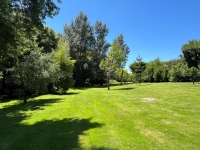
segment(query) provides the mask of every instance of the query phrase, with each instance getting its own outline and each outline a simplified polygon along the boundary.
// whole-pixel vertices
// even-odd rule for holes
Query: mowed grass
[[[70,89],[67,95],[45,95],[30,99],[27,105],[23,105],[21,100],[15,100],[9,101],[0,99],[0,150],[64,150],[79,149],[110,150],[158,149],[186,150],[200,150],[200,86],[189,83],[145,83],[140,86],[136,84],[128,84],[120,86],[112,86],[110,92],[105,88],[100,88]]]

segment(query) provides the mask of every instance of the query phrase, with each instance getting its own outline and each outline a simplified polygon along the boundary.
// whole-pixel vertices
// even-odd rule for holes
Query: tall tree
[[[106,56],[106,54],[110,46],[110,45],[106,40],[106,36],[107,36],[109,31],[105,23],[104,25],[101,21],[97,21],[95,25],[94,26],[94,35],[95,41],[94,50],[89,54],[91,54],[90,57],[91,57],[90,61],[92,64],[92,68],[93,80],[96,80],[97,83],[99,79],[101,82],[102,85],[103,83],[103,76],[104,72],[100,69],[99,65],[102,59],[103,60]]]
[[[183,45],[182,48],[183,55],[188,65],[188,67],[193,67],[198,68],[198,66],[200,63],[200,40],[192,40],[190,41],[186,44]]]
[[[15,34],[16,36],[15,28],[13,24],[15,23],[12,11],[12,9],[9,4],[7,0],[3,1],[4,0],[0,1],[0,71],[3,71],[7,62],[11,62],[7,60],[14,57],[12,56],[15,55],[16,51],[16,43]]]
[[[6,53],[7,57],[3,57],[1,65],[2,65],[3,78],[1,82],[2,86],[1,92],[8,95],[12,94],[12,92],[16,87],[12,85],[15,85],[13,81],[8,79],[10,79],[11,71],[10,73],[9,68],[11,68],[17,64],[18,63],[18,59],[23,59],[27,54],[29,52],[34,49],[37,44],[35,42],[35,37],[37,37],[33,34],[28,37],[27,36],[24,32],[26,31],[22,30],[21,31],[16,33],[17,35],[16,41],[17,45],[15,45],[15,50],[13,46],[12,46],[7,50],[5,50],[5,55]]]
[[[59,9],[52,0],[1,0],[0,3],[0,56],[0,64],[9,60],[13,56],[9,56],[16,52],[16,47],[18,44],[21,33],[20,32],[22,31],[27,34],[27,37],[31,36],[30,35],[34,30],[34,28],[39,28],[43,27],[44,20],[48,17],[52,18],[54,16],[59,13]],[[2,68],[3,71],[4,66],[1,66],[0,69]],[[59,3],[62,0],[58,0]]]
[[[94,27],[95,44],[95,51],[97,56],[96,56],[98,61],[101,60],[106,57],[106,54],[110,45],[106,40],[106,36],[107,36],[109,31],[107,26],[100,21],[97,21]]]
[[[130,49],[126,43],[125,45],[124,38],[123,34],[121,34],[113,41],[119,44],[121,49],[123,52],[125,57],[124,58],[124,59],[121,64],[121,68],[122,68],[124,68],[128,59],[128,55],[130,51]],[[123,73],[123,69],[122,69],[121,76],[121,84],[122,86],[123,75],[124,71]]]
[[[58,43],[58,46],[56,52],[55,50],[54,58],[56,62],[59,65],[60,71],[56,73],[59,74],[58,78],[55,83],[54,83],[56,87],[65,91],[69,89],[69,88],[73,83],[73,73],[74,65],[75,61],[71,59],[69,52],[69,45],[67,40],[63,38],[61,38]]]
[[[107,57],[103,60],[102,60],[100,64],[100,68],[105,71],[107,78],[107,82],[108,90],[110,90],[110,84],[109,84],[111,76],[112,76],[115,71],[121,67],[121,64],[124,59],[125,56],[124,55],[123,51],[121,49],[120,45],[117,43],[113,43],[111,46],[110,50]]]
[[[142,83],[143,79],[142,80],[143,73],[146,67],[146,64],[143,62],[141,56],[140,58],[140,54],[136,59],[136,61],[129,66],[129,67],[131,71],[131,72],[135,74],[135,78],[136,82],[140,83],[138,84]]]
[[[87,71],[84,67],[84,63],[85,65],[88,61],[87,54],[86,56],[87,50],[92,50],[94,47],[94,43],[93,28],[89,23],[87,15],[86,15],[82,12],[76,17],[75,21],[73,21],[69,24],[71,25],[65,25],[64,28],[65,34],[69,42],[70,50],[70,54],[72,58],[72,59],[76,60],[74,71],[74,77],[76,86],[77,85],[82,85],[85,80],[88,77],[83,77]]]

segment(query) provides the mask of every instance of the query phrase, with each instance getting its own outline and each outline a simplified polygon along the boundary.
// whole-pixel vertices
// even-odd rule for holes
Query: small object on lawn
[[[141,100],[148,102],[152,102],[158,100],[155,98],[144,98]]]

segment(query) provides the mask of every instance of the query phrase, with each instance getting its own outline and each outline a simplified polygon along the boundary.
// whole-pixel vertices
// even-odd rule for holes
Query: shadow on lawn
[[[118,89],[113,89],[116,90],[131,90],[136,88],[120,88]]]
[[[62,99],[50,99],[52,100],[44,99],[40,99],[36,101],[29,101],[27,105],[21,104],[11,105],[0,109],[0,149],[3,150],[19,150],[19,149],[23,150],[27,149],[32,150],[40,149],[45,150],[60,150],[83,149],[81,146],[81,135],[86,135],[85,131],[103,126],[104,125],[97,122],[91,122],[91,118],[82,119],[76,118],[66,118],[61,120],[57,119],[53,120],[43,120],[39,122],[33,124],[29,124],[23,123],[31,117],[34,111],[38,111],[56,102],[58,102]],[[110,150],[112,149],[101,147],[92,147],[88,149],[101,150]],[[27,110],[32,110],[29,114],[26,113]]]
[[[10,96],[2,97],[0,95],[0,103],[4,103],[14,100],[12,99],[16,99],[16,98],[8,97]],[[71,95],[80,94],[77,92],[68,92],[64,94],[61,95],[60,93],[56,92],[52,93],[52,95],[60,95],[60,96],[65,95]],[[41,95],[29,95],[28,98],[28,103],[30,98],[31,99],[32,99],[42,95],[44,94],[39,94]],[[23,97],[18,98],[17,99],[18,100],[21,101],[19,100],[23,101]]]
[[[61,94],[57,92],[55,92],[51,95],[73,95],[80,94],[77,92],[68,92],[64,94]]]
[[[77,90],[75,89],[81,90],[85,90],[93,88],[107,88],[107,84],[103,84],[105,85],[94,85],[82,87],[74,87],[71,89]],[[114,83],[116,84],[110,84],[110,87],[113,87],[120,86],[118,87],[129,84],[131,83],[126,83],[122,85],[118,84]]]
[[[46,106],[50,106],[52,103],[59,102],[62,100],[63,100],[63,98],[59,98],[45,99],[38,99],[36,100],[29,98],[27,104],[24,104],[23,102],[23,98],[19,98],[21,99],[16,99],[18,100],[18,104],[5,106],[1,111],[0,109],[0,116],[2,115],[1,112],[2,110],[5,114],[6,112],[11,113],[15,113],[13,112],[18,113],[20,111],[37,110],[41,110]]]

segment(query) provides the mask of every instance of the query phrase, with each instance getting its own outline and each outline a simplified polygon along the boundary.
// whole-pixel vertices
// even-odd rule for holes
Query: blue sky
[[[106,23],[109,29],[109,33],[106,40],[110,43],[121,33],[124,35],[124,39],[126,43],[130,48],[131,52],[130,52],[128,61],[126,67],[127,68],[131,63],[135,61],[135,59],[139,54],[143,59],[143,61],[147,62],[155,59],[159,57],[162,61],[167,60],[178,58],[181,53],[181,45],[186,44],[189,40],[196,39],[200,39],[200,0],[62,0],[62,3],[57,5],[61,8],[59,14],[52,19],[46,19],[46,25],[52,28],[57,32],[63,33],[65,24],[69,24],[81,11],[85,13],[88,17],[90,23],[94,25],[97,20],[101,21],[104,23]]]

